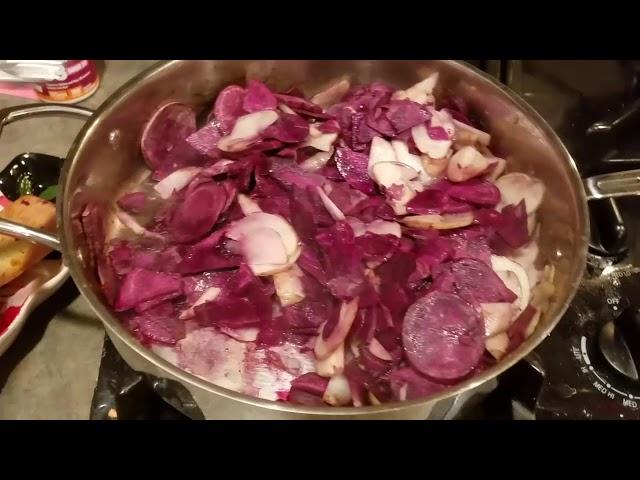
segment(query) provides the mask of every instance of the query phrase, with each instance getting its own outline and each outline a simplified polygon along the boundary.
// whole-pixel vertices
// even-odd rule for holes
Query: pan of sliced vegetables
[[[596,177],[583,181],[563,143],[541,117],[513,92],[474,67],[458,61],[260,61],[169,61],[157,65],[130,81],[94,112],[67,106],[24,107],[2,112],[3,124],[33,115],[65,113],[90,117],[69,151],[58,191],[58,236],[45,239],[59,247],[77,285],[92,306],[121,355],[135,369],[164,380],[175,397],[187,398],[208,418],[302,418],[425,419],[439,405],[492,379],[529,354],[549,334],[571,301],[584,271],[588,232],[587,200],[633,193],[632,178]],[[0,232],[29,237],[30,231],[1,223]]]

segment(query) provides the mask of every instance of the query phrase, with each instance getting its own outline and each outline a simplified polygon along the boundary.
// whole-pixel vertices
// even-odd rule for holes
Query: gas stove
[[[551,334],[527,359],[501,377],[498,388],[487,399],[485,407],[493,400],[506,398],[511,405],[511,418],[560,419],[640,419],[640,384],[638,374],[640,366],[640,281],[640,243],[636,241],[640,232],[636,198],[591,201],[589,207],[592,233],[586,271],[579,290],[568,311]],[[501,80],[525,98],[550,124],[565,142],[584,177],[606,173],[640,168],[640,145],[634,132],[640,125],[640,63],[636,61],[535,61],[503,61]]]
[[[637,198],[591,201],[590,209],[592,235],[586,273],[572,305],[549,337],[527,358],[510,369],[497,379],[451,401],[432,414],[433,418],[486,419],[640,419],[640,241],[640,216]],[[560,136],[572,154],[583,176],[640,168],[640,138],[633,134],[640,125],[640,61],[540,60],[468,60],[474,65],[501,80],[524,98],[544,117]],[[105,338],[103,356],[91,411],[91,419],[173,419],[202,418],[202,414],[192,400],[161,380],[132,371],[119,356],[109,339]]]

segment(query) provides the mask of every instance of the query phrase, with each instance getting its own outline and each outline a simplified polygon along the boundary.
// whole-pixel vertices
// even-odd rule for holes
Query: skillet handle
[[[82,107],[60,104],[30,104],[20,106],[12,107],[0,110],[0,136],[5,126],[17,121],[38,117],[47,116],[69,116],[86,119],[93,114],[92,110]],[[31,228],[6,219],[0,219],[0,234],[4,234],[26,240],[35,243],[41,244],[57,251],[61,251],[61,246],[60,241],[57,235],[40,229]]]
[[[619,172],[600,175],[589,177],[583,180],[584,187],[587,195],[587,200],[592,200],[613,198],[640,195],[640,169],[636,169],[623,172]]]

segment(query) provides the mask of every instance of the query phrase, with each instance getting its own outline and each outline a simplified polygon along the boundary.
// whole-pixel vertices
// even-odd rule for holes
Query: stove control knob
[[[607,366],[612,367],[615,371],[636,382],[640,381],[639,373],[640,371],[640,308],[634,307],[629,307],[622,312],[616,319],[603,325],[598,338],[598,346]]]

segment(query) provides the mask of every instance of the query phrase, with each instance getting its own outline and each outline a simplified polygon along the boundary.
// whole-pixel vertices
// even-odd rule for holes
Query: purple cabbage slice
[[[260,318],[258,314],[256,306],[247,298],[240,298],[224,297],[194,307],[197,322],[203,327],[214,326],[224,326],[230,328],[245,328],[260,326]]]
[[[176,271],[182,274],[193,274],[208,271],[232,268],[238,267],[242,261],[242,256],[233,254],[226,249],[223,242],[224,230],[221,229],[213,233],[204,239],[192,245],[178,247],[178,253],[179,259],[176,266]]]
[[[276,98],[297,113],[304,116],[319,119],[331,119],[332,116],[324,112],[322,108],[310,101],[300,96],[297,96],[285,94],[276,94]]]
[[[166,300],[178,297],[182,295],[182,283],[180,277],[176,275],[152,271],[139,268],[134,268],[124,278],[117,297],[115,307],[115,311],[124,311],[138,306],[147,302],[154,301],[158,299]]]
[[[394,100],[390,102],[387,110],[386,115],[396,133],[400,133],[410,129],[415,126],[426,122],[430,117],[429,113],[419,104],[410,100]]]
[[[298,143],[304,141],[307,137],[309,133],[309,124],[303,118],[298,115],[293,114],[281,113],[278,120],[261,133],[264,138],[272,138],[285,143]]]
[[[486,180],[476,179],[466,181],[450,185],[446,190],[447,195],[454,199],[476,205],[491,207],[496,205],[500,200],[500,192],[495,184]]]
[[[109,257],[115,273],[119,275],[126,275],[131,270],[133,262],[133,250],[127,242],[119,242],[111,248],[109,252]]]
[[[464,258],[451,262],[439,275],[451,274],[455,287],[455,291],[460,297],[474,304],[487,303],[514,302],[517,297],[515,293],[508,289],[498,275],[492,270],[490,266],[480,260],[469,258]]]
[[[373,195],[376,191],[375,185],[369,176],[368,171],[368,156],[362,153],[354,151],[346,147],[341,147],[336,149],[334,157],[337,168],[340,173],[351,187],[368,195]]]
[[[466,203],[460,202],[452,198],[445,192],[439,189],[427,189],[420,192],[412,199],[407,203],[407,212],[413,214],[435,214],[439,215],[446,214],[464,213],[472,210],[472,207]]]
[[[509,205],[503,208],[500,217],[496,230],[498,234],[509,246],[514,249],[524,246],[529,240],[529,235],[527,223],[527,215],[525,201],[521,200],[519,204],[515,205]]]
[[[194,149],[203,155],[215,158],[219,157],[220,153],[217,147],[218,142],[223,135],[220,124],[217,120],[213,120],[187,137],[186,142]]]
[[[174,305],[167,301],[145,311],[137,316],[136,322],[139,333],[143,338],[143,340],[169,345],[174,345],[185,336],[185,323],[178,319],[176,314]]]

